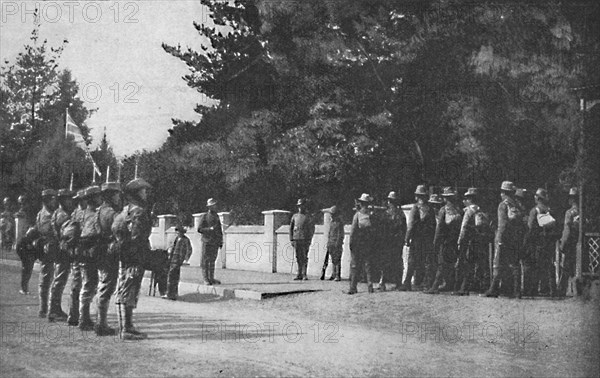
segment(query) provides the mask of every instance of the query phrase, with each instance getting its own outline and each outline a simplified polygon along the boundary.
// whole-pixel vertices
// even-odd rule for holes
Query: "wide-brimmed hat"
[[[514,192],[515,190],[515,186],[513,182],[509,181],[503,181],[501,185],[501,190],[504,191]]]
[[[426,196],[428,195],[427,191],[425,187],[425,185],[418,185],[416,189],[414,194],[417,195],[421,195]]]
[[[153,187],[147,182],[147,181],[142,178],[136,178],[127,183],[125,187],[125,190],[129,192],[134,192],[141,189],[145,188],[149,189]]]
[[[395,191],[392,191],[388,194],[387,199],[395,201],[398,200],[398,199],[397,195]]]
[[[118,182],[107,182],[102,184],[101,189],[102,192],[111,191],[121,191],[121,184]]]
[[[85,191],[84,198],[88,198],[94,195],[102,193],[101,192],[101,190],[99,186],[94,185],[85,189]]]
[[[538,188],[535,194],[536,197],[546,200],[548,200],[548,194],[546,189],[542,188]]]
[[[322,211],[326,213],[331,213],[329,214],[334,215],[339,214],[340,211],[336,205],[333,206],[329,208],[323,209]]]
[[[365,193],[362,193],[361,198],[360,196],[357,200],[361,202],[372,202],[373,199],[372,198],[369,194]]]
[[[444,202],[442,200],[441,197],[437,194],[431,194],[428,201],[430,203],[440,204]]]
[[[58,195],[57,194],[56,190],[52,189],[46,189],[42,191],[42,197],[54,196]]]
[[[213,198],[209,198],[207,201],[206,206],[213,206],[217,205],[217,201]]]
[[[523,188],[516,188],[515,191],[515,196],[521,198],[525,198],[526,196],[527,190]]]
[[[304,198],[300,198],[297,200],[297,204],[295,205],[299,206],[302,206],[306,204],[306,200]]]
[[[471,187],[473,188],[468,188],[467,192],[464,193],[464,197],[474,196],[478,196],[478,190],[479,189]]]
[[[81,199],[85,197],[85,189],[81,189],[76,192],[76,193],[73,197],[73,199]]]
[[[567,195],[572,196],[578,196],[579,194],[578,188],[576,187],[572,187],[571,189],[570,187],[569,194]]]
[[[71,190],[67,189],[59,189],[57,193],[57,195],[59,198],[62,197],[73,197],[74,193]]]
[[[444,187],[441,195],[444,197],[448,197],[455,196],[457,195],[456,191],[451,187]]]

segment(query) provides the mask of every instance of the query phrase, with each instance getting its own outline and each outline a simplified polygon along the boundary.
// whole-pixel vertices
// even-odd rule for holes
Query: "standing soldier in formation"
[[[38,213],[36,219],[36,228],[39,233],[43,247],[43,253],[40,257],[41,267],[39,278],[39,297],[40,303],[39,312],[38,317],[45,318],[48,312],[49,292],[54,275],[54,264],[57,252],[58,245],[52,224],[52,215],[56,207],[56,191],[52,189],[46,189],[42,191],[42,197],[43,207]]]
[[[439,251],[433,248],[433,239],[431,240],[432,246],[425,254],[424,258],[425,270],[423,284],[425,290],[430,289],[433,285],[437,271],[438,267],[438,259]],[[428,203],[429,203],[433,213],[435,216],[436,228],[439,221],[439,212],[443,203],[442,198],[437,194],[431,194]]]
[[[403,262],[402,255],[407,225],[406,224],[406,218],[399,204],[396,192],[393,191],[388,194],[388,206],[384,216],[383,242],[381,246],[381,252],[384,256],[381,260],[382,264],[380,268],[381,273],[380,286],[380,290],[386,291],[386,282],[394,284],[397,289],[402,285],[403,269]]]
[[[91,303],[96,293],[98,282],[98,275],[97,254],[101,235],[101,231],[98,216],[98,208],[101,204],[101,191],[100,187],[94,185],[87,188],[85,192],[85,197],[87,201],[87,207],[83,215],[83,220],[81,226],[81,236],[78,255],[80,259],[79,265],[82,279],[82,285],[79,302],[79,328],[85,331],[94,330],[94,324],[90,315],[90,309]]]
[[[330,209],[325,210],[331,214],[331,219],[327,242],[327,249],[320,279],[324,281],[326,271],[330,257],[333,267],[329,280],[341,281],[341,258],[343,249],[344,233],[344,225],[341,219],[340,212],[337,206],[333,205]]]
[[[203,277],[205,285],[210,285],[221,284],[221,281],[214,278],[216,260],[218,256],[218,250],[223,246],[223,237],[222,226],[218,215],[216,211],[217,201],[210,197],[207,201],[208,212],[202,214],[199,224],[198,232],[202,234],[202,238],[203,250],[201,258],[201,267],[203,271]]]
[[[20,195],[17,200],[21,208],[15,213],[15,217],[19,217],[20,221],[24,221],[25,225],[24,229],[27,229],[26,235],[20,240],[16,240],[17,253],[20,257],[22,266],[21,273],[21,288],[19,292],[21,295],[29,295],[29,282],[32,275],[34,264],[37,257],[31,250],[28,245],[32,240],[28,237],[37,232],[35,229],[36,213],[33,209],[27,195]],[[29,229],[33,229],[30,232]],[[28,238],[24,240],[26,236]]]
[[[569,190],[569,202],[570,208],[565,212],[564,225],[560,242],[561,259],[562,261],[560,278],[558,292],[559,296],[565,296],[568,288],[568,281],[572,279],[575,275],[576,249],[578,238],[580,222],[578,203],[578,189],[574,187]]]
[[[439,251],[438,264],[438,270],[432,287],[423,292],[427,294],[438,294],[440,285],[445,281],[447,290],[453,287],[454,281],[454,267],[457,261],[458,251],[458,239],[462,222],[462,211],[457,204],[457,193],[450,187],[444,187],[442,195],[446,204],[439,210],[438,217],[433,245],[435,250]]]
[[[67,323],[71,326],[78,326],[79,322],[79,300],[82,284],[82,280],[80,264],[81,259],[78,255],[78,251],[80,251],[79,240],[84,213],[87,207],[87,201],[85,197],[85,189],[80,189],[73,198],[79,202],[71,215],[71,220],[73,227],[71,227],[72,233],[70,239],[67,243],[70,249],[72,258],[71,273],[72,280],[71,285],[71,289],[69,305],[69,313]],[[61,235],[64,237],[67,235]]]
[[[411,281],[414,274],[415,280],[415,286],[421,286],[425,269],[424,264],[424,256],[431,253],[433,249],[433,241],[436,225],[435,215],[427,202],[428,195],[424,185],[419,185],[415,192],[416,202],[412,207],[408,216],[407,229],[405,241],[406,246],[409,247],[408,254],[408,263],[406,276],[400,290],[405,291],[412,291]]]
[[[110,248],[113,242],[112,225],[116,214],[121,211],[121,188],[119,183],[115,182],[108,182],[101,185],[103,201],[102,205],[98,208],[98,216],[100,232],[97,248],[98,264],[97,262],[99,286],[98,284],[97,309],[97,322],[94,329],[97,336],[104,336],[113,335],[117,332],[107,324],[107,315],[111,297],[116,289],[118,274],[118,256],[114,247]]]
[[[296,259],[298,266],[297,276],[293,280],[308,280],[307,276],[308,254],[314,231],[314,225],[311,217],[306,210],[306,201],[303,199],[299,199],[297,203],[298,208],[298,212],[292,216],[290,226],[290,240],[294,248],[296,255]]]
[[[189,238],[185,235],[186,230],[181,224],[175,228],[178,234],[170,251],[170,256],[169,269],[167,279],[167,293],[161,297],[164,299],[177,300],[178,296],[178,287],[180,279],[180,271],[184,261],[188,261],[192,253],[192,247]]]
[[[125,193],[128,203],[115,218],[112,229],[120,259],[119,275],[116,298],[116,302],[118,310],[119,328],[119,334],[122,339],[129,340],[140,340],[146,338],[146,334],[138,331],[133,325],[133,310],[137,305],[142,280],[144,273],[143,263],[145,255],[150,251],[149,237],[152,229],[152,221],[147,206],[147,190],[152,187],[144,179],[138,178],[129,182],[125,188]]]
[[[73,194],[69,189],[60,189],[57,196],[59,205],[52,215],[52,225],[56,240],[59,241],[55,266],[54,280],[51,286],[50,299],[50,310],[47,317],[49,321],[67,321],[67,314],[62,311],[61,304],[62,295],[67,282],[70,271],[70,257],[69,252],[60,241],[62,239],[61,230],[62,226],[69,220],[73,209],[73,202],[72,198]]]
[[[537,267],[537,275],[534,275],[533,287],[537,287],[539,281],[541,289],[541,293],[553,297],[557,294],[556,287],[554,259],[555,253],[556,234],[555,221],[544,223],[544,216],[551,217],[551,210],[548,205],[549,200],[547,191],[540,187],[536,192],[535,196],[536,206],[532,208],[529,214],[528,227],[526,238],[534,253]]]
[[[500,282],[504,287],[509,286],[512,282],[513,295],[520,295],[519,257],[523,239],[523,225],[522,223],[523,213],[521,209],[514,199],[515,191],[515,187],[513,183],[509,181],[504,181],[501,186],[501,198],[502,200],[498,206],[498,224],[495,239],[495,252],[493,262],[492,282],[489,288],[482,296],[491,297],[497,297],[499,293]]]
[[[458,243],[459,258],[457,269],[457,284],[460,283],[460,288],[456,295],[468,295],[471,288],[480,291],[484,282],[489,283],[489,276],[486,278],[488,250],[491,235],[490,222],[486,213],[484,213],[478,204],[478,190],[470,187],[464,195],[464,200],[465,208]]]
[[[364,265],[365,270],[368,290],[369,294],[373,292],[372,276],[372,272],[375,256],[374,248],[377,241],[377,221],[375,216],[369,207],[372,200],[370,195],[363,193],[358,200],[357,211],[354,216],[352,222],[350,236],[351,265],[350,278],[350,289],[345,293],[350,294],[356,294],[360,271]]]

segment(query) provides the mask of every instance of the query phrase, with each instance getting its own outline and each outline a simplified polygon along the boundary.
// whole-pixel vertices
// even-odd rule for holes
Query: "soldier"
[[[26,240],[17,240],[17,252],[21,260],[22,265],[21,274],[21,288],[19,293],[23,295],[28,295],[29,293],[28,287],[31,276],[32,276],[34,264],[37,257],[29,248],[26,248],[26,244],[30,244],[33,242],[33,238]],[[20,195],[18,198],[18,202],[21,208],[15,213],[15,217],[20,217],[25,223],[25,228],[27,229],[35,227],[36,214],[32,207],[28,197],[25,195]],[[32,236],[38,231],[33,231],[29,234]]]
[[[97,302],[97,322],[94,329],[96,335],[101,336],[116,335],[116,330],[110,327],[107,322],[107,314],[111,296],[115,293],[118,275],[118,256],[114,247],[110,248],[113,242],[112,225],[116,214],[122,210],[121,203],[121,190],[120,183],[116,182],[108,182],[101,185],[101,189],[103,200],[102,204],[98,210],[98,217],[100,229],[100,236],[97,247],[98,261],[98,281],[99,279]]]
[[[351,227],[350,238],[351,263],[350,280],[350,290],[344,293],[351,295],[357,293],[357,287],[360,270],[363,266],[366,272],[367,286],[369,294],[373,292],[372,275],[372,271],[374,260],[374,249],[376,242],[378,223],[376,218],[369,206],[372,202],[371,196],[364,192],[358,200],[357,211],[354,216]]]
[[[400,287],[402,283],[403,271],[403,260],[402,255],[406,230],[406,218],[400,206],[396,193],[393,191],[388,194],[387,208],[384,217],[383,243],[381,246],[383,257],[380,269],[381,274],[379,290],[386,291],[386,282],[395,284],[396,289]]]
[[[454,189],[450,187],[445,187],[442,194],[445,204],[439,211],[434,240],[434,248],[438,253],[438,268],[434,282],[430,289],[423,292],[427,294],[438,294],[440,286],[444,280],[446,284],[445,288],[449,289],[453,286],[454,280],[454,273],[453,269],[457,261],[458,251],[458,239],[462,222],[462,211],[457,205],[457,195]]]
[[[199,224],[198,232],[202,234],[203,251],[201,258],[201,266],[203,273],[203,277],[205,285],[210,285],[221,284],[221,281],[214,278],[215,268],[215,263],[218,256],[218,250],[223,246],[223,237],[222,226],[218,215],[216,211],[217,201],[211,197],[207,201],[208,212],[202,214]]]
[[[149,253],[150,249],[149,237],[152,229],[152,219],[147,207],[147,190],[152,187],[144,179],[138,178],[129,182],[125,187],[125,193],[128,203],[115,218],[112,229],[115,240],[115,247],[119,254],[120,259],[119,276],[115,301],[118,309],[119,329],[119,336],[126,340],[140,340],[146,338],[146,334],[138,331],[133,325],[133,309],[137,306],[144,270],[143,266],[144,256]]]
[[[192,252],[192,247],[189,239],[185,234],[187,229],[180,225],[175,228],[178,233],[170,253],[170,257],[169,270],[167,278],[167,293],[161,297],[164,299],[177,300],[178,296],[178,286],[180,279],[180,270],[183,262],[190,259]]]
[[[56,191],[52,189],[46,189],[42,191],[42,197],[43,207],[38,213],[36,219],[36,228],[41,237],[40,241],[43,246],[43,253],[40,257],[41,267],[39,278],[39,296],[40,304],[38,316],[42,318],[46,318],[48,311],[49,292],[54,274],[54,264],[58,247],[58,243],[52,225],[52,215],[56,207]]]
[[[425,267],[424,266],[424,256],[431,253],[433,249],[433,241],[436,224],[435,215],[427,202],[428,195],[424,185],[418,185],[415,194],[416,203],[412,207],[408,216],[407,229],[405,240],[406,247],[409,247],[407,272],[403,284],[399,290],[404,291],[412,291],[411,281],[414,274],[415,278],[415,283],[418,287],[422,284]]]
[[[565,213],[564,226],[560,242],[561,260],[562,260],[559,286],[558,293],[561,296],[565,296],[568,288],[568,281],[573,279],[575,275],[576,247],[577,246],[580,223],[578,203],[578,189],[574,187],[569,190],[569,205],[571,206]]]
[[[328,234],[327,245],[327,249],[322,270],[321,280],[325,280],[325,274],[328,264],[330,256],[333,267],[329,280],[341,281],[341,258],[343,250],[344,232],[344,225],[341,219],[338,207],[334,205],[330,209],[324,210],[331,214],[331,220]]]
[[[71,223],[76,226],[76,235],[72,235],[69,244],[70,251],[72,256],[71,273],[72,278],[71,285],[71,290],[69,304],[69,313],[67,321],[68,325],[73,326],[78,326],[79,322],[79,301],[82,285],[82,280],[79,255],[78,257],[77,252],[79,249],[79,238],[84,214],[87,207],[87,200],[85,196],[85,189],[80,189],[73,198],[73,199],[78,201],[78,204],[71,214]]]
[[[50,322],[55,321],[67,321],[67,314],[62,311],[61,304],[62,297],[70,272],[70,256],[63,243],[59,243],[58,253],[56,257],[54,277],[51,288],[50,297],[50,310],[48,314],[48,319]],[[73,193],[67,189],[60,189],[57,194],[59,205],[52,215],[52,225],[56,240],[61,241],[61,228],[69,219],[73,210]]]
[[[554,219],[551,215],[551,210],[548,205],[549,200],[547,192],[544,188],[539,188],[536,192],[534,197],[536,202],[536,207],[532,208],[529,214],[528,227],[526,239],[534,251],[537,268],[537,276],[533,283],[534,287],[541,283],[541,294],[553,297],[557,294],[556,289],[555,270],[554,262],[556,235],[556,223]],[[549,217],[553,219],[548,223],[544,223],[544,217]]]
[[[532,239],[528,237],[528,228],[529,212],[526,210],[531,207],[530,201],[528,201],[526,189],[516,188],[515,195],[515,201],[522,211],[523,217],[523,229],[525,230],[523,238],[523,242],[520,251],[521,282],[522,284],[521,295],[530,296],[536,296],[538,291],[537,284],[533,281],[536,281],[537,273],[537,256],[535,246],[531,243]]]
[[[426,251],[424,258],[425,270],[423,284],[426,291],[433,285],[438,267],[438,251],[432,248]],[[430,204],[433,214],[435,214],[436,228],[439,221],[439,212],[443,203],[442,198],[437,194],[431,194],[428,203]]]
[[[478,190],[470,187],[464,195],[464,200],[465,208],[458,243],[459,258],[458,263],[456,281],[460,285],[460,289],[452,295],[468,295],[471,284],[472,282],[477,291],[481,290],[481,282],[489,282],[489,277],[486,278],[488,250],[491,234],[490,222],[487,213],[483,212],[477,203],[478,195]]]
[[[98,208],[101,204],[101,191],[100,187],[94,185],[89,187],[85,191],[85,197],[87,201],[87,207],[83,214],[83,219],[81,225],[81,236],[77,254],[80,260],[79,267],[81,272],[82,286],[79,301],[79,329],[83,331],[94,330],[94,324],[90,315],[90,305],[96,293],[98,282],[98,261],[97,256],[99,245],[101,238],[101,231],[99,220]]]
[[[520,296],[520,280],[518,263],[519,259],[519,252],[523,241],[522,222],[523,212],[514,200],[515,188],[514,184],[509,181],[504,181],[501,186],[501,198],[502,200],[498,206],[498,226],[495,237],[495,251],[493,263],[492,281],[488,290],[480,296],[489,297],[498,297],[500,282],[504,286],[510,286],[511,281],[513,288],[513,295]]]
[[[299,199],[297,203],[298,212],[292,216],[290,224],[290,240],[294,248],[296,256],[296,260],[298,265],[298,270],[297,275],[293,280],[308,280],[307,276],[308,254],[314,231],[314,225],[311,217],[306,210],[306,199]]]

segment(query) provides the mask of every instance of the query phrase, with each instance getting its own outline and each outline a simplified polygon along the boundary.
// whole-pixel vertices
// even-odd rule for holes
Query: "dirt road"
[[[17,294],[18,268],[0,266],[0,316],[1,326],[0,363],[2,376],[270,376],[598,376],[600,343],[599,304],[597,300],[586,302],[572,299],[564,301],[489,299],[475,297],[427,296],[417,293],[381,293],[370,295],[345,296],[335,291],[290,296],[261,301],[224,300],[218,297],[189,295],[183,301],[173,302],[143,295],[135,315],[136,326],[148,333],[149,339],[141,342],[124,342],[112,337],[96,337],[92,332],[84,333],[63,323],[50,323],[37,317],[37,299],[35,295],[25,296]],[[115,327],[116,321],[112,308],[109,321]]]

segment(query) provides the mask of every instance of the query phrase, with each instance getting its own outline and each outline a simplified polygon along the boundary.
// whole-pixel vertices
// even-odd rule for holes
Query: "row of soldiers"
[[[39,316],[50,321],[65,321],[72,326],[77,326],[84,331],[94,330],[98,336],[114,335],[117,331],[107,324],[107,314],[111,297],[115,294],[119,325],[119,336],[124,339],[137,340],[147,337],[133,326],[133,310],[137,305],[144,269],[144,258],[150,249],[149,238],[152,226],[151,217],[147,204],[147,190],[151,187],[144,179],[136,178],[122,188],[119,182],[108,182],[99,186],[93,185],[74,193],[67,189],[54,190],[48,189],[42,191],[42,208],[37,214],[32,226],[17,244],[17,251],[23,263],[21,294],[27,294],[27,283],[31,274],[34,262],[37,258],[41,264],[39,284]],[[72,279],[68,314],[61,309],[61,300],[69,275]],[[92,321],[90,307],[95,296],[97,297],[97,322]]]
[[[537,295],[562,296],[566,294],[568,279],[574,275],[575,253],[579,223],[579,215],[576,198],[578,194],[575,187],[569,193],[570,208],[566,211],[562,233],[548,205],[549,197],[545,189],[539,188],[535,194],[535,206],[528,211],[525,207],[525,191],[507,180],[500,185],[501,199],[497,212],[497,223],[479,204],[480,195],[477,188],[469,188],[463,196],[464,207],[460,205],[457,192],[451,187],[444,188],[442,193],[429,195],[424,185],[416,187],[415,200],[406,219],[394,191],[389,194],[387,208],[374,207],[372,197],[365,193],[358,200],[350,232],[351,274],[349,294],[357,293],[357,284],[362,276],[367,283],[368,292],[373,292],[373,278],[379,277],[379,288],[384,291],[387,283],[394,283],[397,290],[410,291],[420,288],[425,294],[437,294],[443,291],[451,291],[453,295],[467,295],[471,292],[479,292],[482,296],[496,297],[501,293],[511,297],[532,296]],[[407,272],[404,276],[402,257],[405,245],[408,252]],[[562,273],[557,287],[554,271],[556,264],[560,264]],[[561,261],[555,261],[555,246],[560,238]],[[298,260],[300,268],[306,265],[303,258]],[[495,247],[490,257],[490,243]]]

